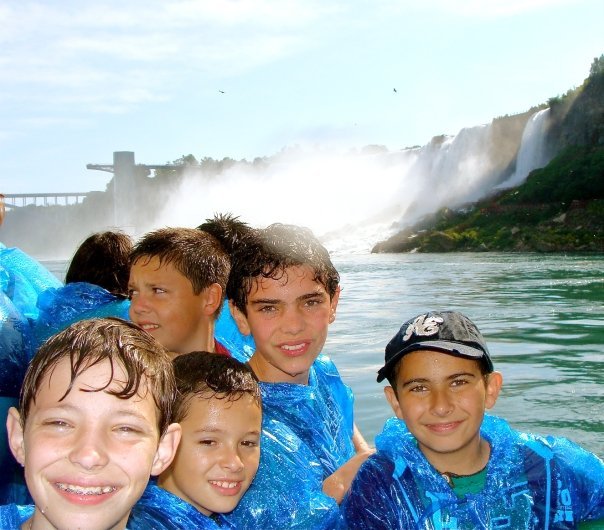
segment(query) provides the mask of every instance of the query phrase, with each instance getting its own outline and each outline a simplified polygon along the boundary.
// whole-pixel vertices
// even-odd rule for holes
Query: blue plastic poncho
[[[9,407],[17,406],[20,389],[27,366],[35,350],[35,342],[33,338],[33,323],[38,317],[37,301],[40,293],[49,288],[60,286],[61,282],[38,262],[17,248],[8,248],[0,243],[0,413],[3,419],[0,430],[0,504],[29,502],[30,498],[24,483],[21,468],[18,466],[8,448],[5,424],[6,413]]]
[[[22,524],[33,515],[34,510],[34,506],[32,505],[21,506],[13,504],[8,504],[0,506],[0,528],[3,530],[20,530]]]
[[[255,343],[251,335],[243,335],[239,330],[230,312],[228,300],[225,300],[221,309],[219,316],[216,321],[214,334],[217,341],[221,344],[230,352],[231,356],[242,362],[248,362],[255,350]]]
[[[353,430],[353,395],[351,389],[344,384],[333,362],[326,356],[320,355],[310,368],[308,385],[260,382],[264,418],[277,420],[288,426],[310,449],[319,464],[325,478],[350,459],[356,453],[352,442]]]
[[[0,397],[11,398],[18,398],[24,375],[29,361],[34,352],[34,344],[31,324],[23,315],[4,292],[0,291]]]
[[[128,530],[227,530],[231,527],[225,522],[220,514],[209,517],[198,511],[195,507],[169,492],[157,486],[154,482],[150,482],[141,498],[133,508],[128,521]]]
[[[311,368],[308,385],[280,383],[260,383],[263,402],[263,426],[260,467],[252,485],[236,509],[227,516],[235,528],[324,529],[338,528],[340,523],[339,509],[336,501],[322,492],[322,481],[352,457],[356,453],[352,442],[353,428],[353,398],[351,390],[343,383],[333,363],[326,356],[319,356]]]
[[[37,303],[40,293],[49,288],[61,286],[61,282],[38,262],[17,248],[8,248],[0,243],[0,397],[14,398],[18,397],[22,381],[27,365],[35,350],[35,343],[33,339],[32,326],[39,314]]]
[[[94,284],[83,282],[75,282],[61,286],[47,289],[39,295],[37,304],[39,315],[33,327],[33,332],[36,349],[49,337],[66,328],[74,322],[90,318],[97,318],[113,316],[128,320],[130,301],[116,296],[99,286]]]
[[[47,269],[40,263],[17,248],[8,248],[2,245],[0,249],[0,272],[0,288],[9,298],[24,317],[32,321],[36,320],[38,316],[37,301],[39,294],[49,288],[61,286],[61,282]]]
[[[502,419],[486,415],[480,433],[490,443],[491,452],[483,491],[477,494],[469,494],[459,499],[445,480],[427,461],[402,421],[394,418],[387,421],[383,431],[376,439],[377,453],[369,458],[360,469],[349,493],[342,505],[343,516],[349,527],[356,529],[391,530],[412,528],[457,530],[466,529],[576,529],[579,521],[604,518],[604,462],[565,438],[544,437],[516,432]]]

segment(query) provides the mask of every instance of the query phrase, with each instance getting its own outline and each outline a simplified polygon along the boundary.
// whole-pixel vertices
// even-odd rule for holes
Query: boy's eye
[[[271,313],[275,311],[277,311],[276,310],[275,306],[271,305],[264,305],[266,306],[261,306],[259,307],[259,311],[265,313]]]
[[[254,440],[250,439],[248,440],[244,440],[240,443],[245,447],[250,448],[254,448],[259,446],[259,444],[258,440]]]
[[[314,298],[306,300],[305,306],[311,307],[319,305],[323,303],[325,301],[321,298]]]
[[[410,392],[414,392],[419,393],[424,392],[428,390],[426,386],[424,385],[415,385],[409,388]]]
[[[211,447],[210,446],[216,445],[216,443],[214,440],[210,439],[202,439],[198,441],[199,445]]]
[[[141,432],[142,431],[138,428],[134,426],[128,425],[118,425],[114,430],[119,433],[128,434],[137,434]]]
[[[451,386],[456,387],[462,386],[467,384],[469,382],[465,379],[456,379],[452,381]]]
[[[139,293],[136,290],[132,289],[128,289],[127,293],[128,299],[132,300],[133,296]]]
[[[59,419],[54,419],[52,420],[48,420],[43,422],[43,425],[49,427],[62,431],[67,429],[70,428],[70,424],[67,421]]]
[[[155,294],[161,294],[166,292],[167,291],[159,287],[156,287],[152,289]]]

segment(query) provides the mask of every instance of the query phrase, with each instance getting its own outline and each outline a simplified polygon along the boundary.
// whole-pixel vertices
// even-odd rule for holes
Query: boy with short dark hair
[[[250,486],[258,468],[260,457],[260,436],[262,417],[260,390],[252,371],[244,364],[230,357],[208,352],[191,352],[177,357],[173,362],[179,395],[174,410],[173,420],[181,425],[182,437],[176,456],[170,465],[160,476],[156,485],[149,486],[133,513],[133,522],[140,526],[141,520],[160,521],[177,521],[180,528],[210,529],[228,526],[221,514],[231,512]]]
[[[19,409],[10,408],[7,420],[10,447],[15,457],[24,468],[27,485],[35,504],[32,510],[9,505],[0,508],[0,525],[5,530],[24,528],[29,530],[79,528],[94,530],[124,530],[132,507],[142,494],[151,475],[161,473],[171,462],[180,438],[180,426],[169,422],[176,389],[169,353],[153,338],[133,324],[118,318],[81,320],[48,339],[35,355],[27,371],[22,388]]]
[[[215,321],[220,311],[230,267],[230,259],[220,242],[213,236],[201,230],[189,228],[162,228],[146,234],[135,245],[131,255],[131,265],[129,282],[130,318],[162,343],[174,355],[196,351],[214,351],[228,355],[228,351],[214,339]]]
[[[253,241],[249,239],[235,255],[227,287],[227,294],[235,321],[243,335],[252,335],[256,348],[248,363],[260,381],[263,403],[263,449],[261,465],[256,480],[233,515],[237,527],[332,528],[340,515],[337,504],[369,450],[353,423],[353,398],[351,390],[343,383],[333,362],[321,353],[330,323],[334,322],[340,290],[339,276],[326,250],[308,229],[289,225],[275,224],[257,232]]]
[[[398,419],[388,420],[383,431],[376,439],[377,453],[369,458],[361,468],[342,507],[345,519],[350,528],[391,530],[412,528],[473,529],[535,529],[603,528],[604,522],[604,463],[597,457],[565,438],[540,436],[514,431],[503,419],[483,414],[494,405],[502,385],[502,375],[495,371],[484,339],[474,323],[461,313],[450,311],[425,313],[405,322],[385,349],[385,365],[378,371],[378,382],[386,378],[391,385],[384,388],[385,394]]]

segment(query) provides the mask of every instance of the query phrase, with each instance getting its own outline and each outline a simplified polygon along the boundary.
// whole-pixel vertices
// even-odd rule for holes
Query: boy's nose
[[[134,314],[138,314],[145,313],[148,309],[148,304],[145,297],[140,295],[141,294],[136,294],[131,297],[130,304],[130,312]]]
[[[238,452],[236,448],[225,448],[222,454],[221,463],[222,467],[232,472],[237,472],[241,470],[244,466],[243,461]]]
[[[74,440],[69,456],[69,460],[73,463],[87,470],[91,470],[106,465],[108,461],[108,457],[103,436],[96,432],[89,432],[78,435],[76,440]]]
[[[440,416],[445,416],[451,413],[453,409],[453,405],[447,392],[445,391],[434,390],[432,393],[431,409],[434,414]]]
[[[282,322],[282,330],[286,333],[292,334],[296,334],[300,332],[304,329],[305,325],[304,316],[302,311],[298,309],[290,309],[285,312]]]

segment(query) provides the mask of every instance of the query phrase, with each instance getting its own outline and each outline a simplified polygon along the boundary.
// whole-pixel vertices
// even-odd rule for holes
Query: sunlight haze
[[[604,53],[604,3],[600,0],[426,1],[204,0],[65,1],[0,0],[0,193],[82,192],[104,190],[112,174],[86,170],[86,163],[111,164],[113,151],[135,151],[136,163],[165,164],[190,153],[197,157],[248,159],[273,155],[290,146],[345,151],[380,144],[392,151],[428,143],[435,134],[456,135],[461,128],[487,123],[497,116],[522,112],[583,83],[594,58]]]

